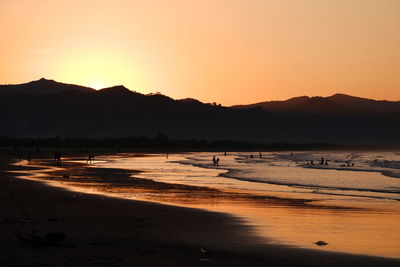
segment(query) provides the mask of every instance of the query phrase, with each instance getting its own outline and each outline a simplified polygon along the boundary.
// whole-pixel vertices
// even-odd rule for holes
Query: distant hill
[[[116,137],[145,136],[149,137],[162,136],[172,139],[185,139],[226,140],[271,143],[281,142],[300,143],[314,143],[318,142],[352,144],[400,144],[400,103],[391,101],[379,101],[337,94],[330,97],[298,97],[283,101],[272,101],[240,106],[228,107],[203,103],[191,98],[176,100],[161,94],[143,94],[129,90],[123,86],[116,86],[99,90],[75,85],[59,83],[51,80],[40,79],[36,81],[20,85],[10,85],[0,86],[0,136],[19,137]]]
[[[336,94],[326,98],[329,100],[345,107],[356,109],[368,110],[378,112],[391,112],[396,111],[400,109],[400,101],[375,100],[357,97],[347,95],[343,94]]]
[[[300,97],[296,97],[283,101],[273,101],[261,102],[253,104],[245,105],[236,105],[231,107],[234,108],[243,109],[256,108],[261,108],[267,111],[274,112],[285,112],[291,110],[299,105],[303,104],[310,99],[310,98],[306,96],[302,96]]]
[[[83,92],[94,92],[95,89],[78,85],[68,84],[57,82],[53,80],[49,80],[42,77],[41,79],[22,84],[4,85],[0,85],[0,94],[19,93],[23,93],[36,95],[51,94],[57,93],[65,91],[69,91],[73,90]]]
[[[289,113],[293,112],[308,113],[324,113],[337,114],[360,113],[376,112],[381,113],[385,113],[394,112],[400,110],[400,101],[375,100],[351,96],[343,94],[336,94],[329,97],[310,97],[306,96],[296,97],[283,101],[269,101],[246,105],[240,105],[232,106],[232,108],[243,109],[256,108],[260,108],[266,111],[273,112]]]

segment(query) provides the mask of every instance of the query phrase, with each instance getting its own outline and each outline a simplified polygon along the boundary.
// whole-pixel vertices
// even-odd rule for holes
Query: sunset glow
[[[398,73],[400,66],[400,2],[395,0],[380,1],[376,0],[328,1],[306,0],[260,0],[246,1],[242,0],[192,1],[177,0],[167,1],[97,1],[6,0],[0,2],[0,24],[3,40],[0,45],[0,84],[20,83],[45,77],[62,82],[92,86],[96,88],[121,84],[129,88],[143,93],[160,92],[175,98],[193,97],[205,102],[217,102],[227,105],[288,98],[301,95],[317,95],[326,96],[336,93],[342,93],[378,99],[399,100],[400,77]]]
[[[0,189],[1,194],[0,241],[0,266],[233,266],[318,266],[385,267],[400,266],[400,0],[0,0]]]

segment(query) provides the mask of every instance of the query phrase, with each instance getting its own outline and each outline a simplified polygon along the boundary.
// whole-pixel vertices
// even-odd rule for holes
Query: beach
[[[1,204],[2,215],[0,219],[2,242],[0,258],[0,266],[11,266],[53,265],[62,266],[214,266],[395,266],[399,265],[398,259],[341,253],[294,247],[268,242],[243,220],[230,214],[131,199],[125,199],[107,194],[74,191],[72,186],[63,186],[61,176],[62,171],[55,169],[48,174],[57,176],[56,182],[49,183],[24,176],[23,172],[32,172],[37,166],[13,165],[16,161],[12,153],[2,151],[0,182],[2,199]],[[189,191],[210,199],[220,194],[220,190],[192,185],[169,184],[138,178],[129,180],[130,185],[134,183],[136,190],[147,193],[152,190]],[[44,245],[26,244],[16,236],[20,233],[30,233],[33,229],[41,233],[62,232],[66,235],[65,241],[58,245]],[[126,171],[107,170],[106,168],[84,167],[81,162],[72,161],[65,164],[63,168],[80,168],[79,177],[99,177],[106,176],[110,179],[125,179]],[[47,163],[51,168],[51,155],[42,155],[39,161]],[[136,173],[132,170],[129,175]]]

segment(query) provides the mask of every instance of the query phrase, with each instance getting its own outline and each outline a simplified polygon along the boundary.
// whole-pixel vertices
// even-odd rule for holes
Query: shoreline
[[[6,256],[0,256],[0,262],[8,266],[16,265],[49,263],[68,266],[99,264],[122,266],[134,264],[142,264],[146,266],[202,266],[205,262],[210,266],[230,265],[235,266],[294,266],[300,264],[339,266],[350,264],[357,266],[395,266],[399,263],[398,259],[383,258],[297,248],[278,245],[260,244],[260,239],[249,226],[243,225],[243,221],[226,214],[160,204],[145,201],[125,200],[100,195],[82,194],[78,197],[73,197],[74,193],[61,188],[51,187],[42,182],[19,178],[13,178],[11,174],[3,171],[14,167],[2,163],[0,178],[2,191],[11,190],[12,194],[7,194],[1,204],[6,212],[2,216],[0,223],[4,225],[2,235],[6,242],[2,242]],[[69,246],[51,247],[33,247],[22,244],[16,238],[15,228],[18,224],[25,231],[29,228],[35,228],[43,232],[62,231],[66,233]],[[21,223],[21,213],[12,201],[13,196],[18,197],[20,204],[24,206],[32,222]],[[29,257],[20,257],[21,254]]]

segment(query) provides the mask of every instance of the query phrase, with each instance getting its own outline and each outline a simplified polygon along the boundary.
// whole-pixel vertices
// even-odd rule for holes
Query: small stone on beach
[[[328,245],[328,243],[324,241],[320,240],[321,241],[318,241],[312,244],[315,244],[319,246],[323,246]]]

